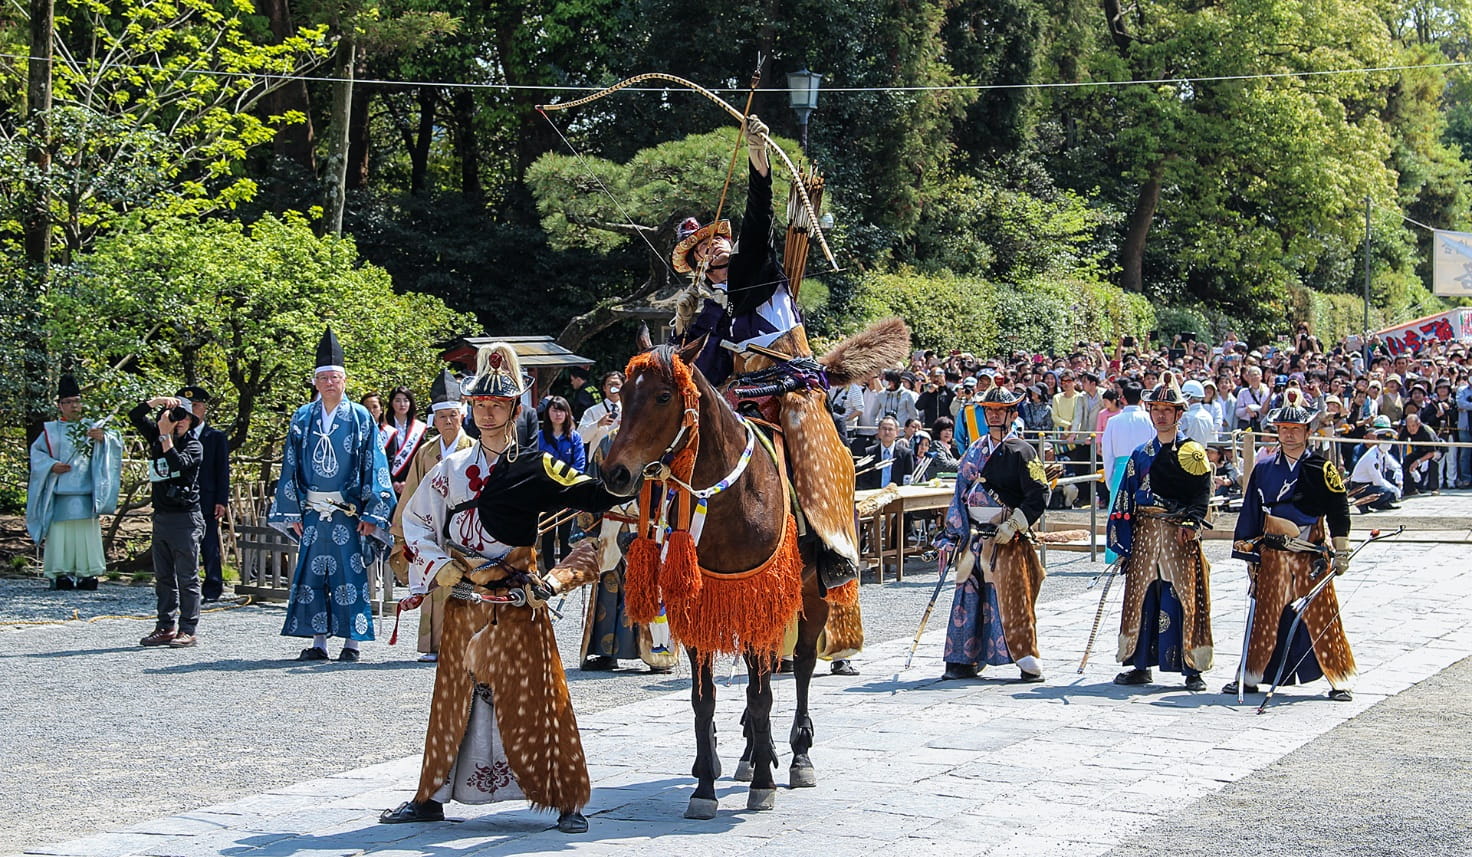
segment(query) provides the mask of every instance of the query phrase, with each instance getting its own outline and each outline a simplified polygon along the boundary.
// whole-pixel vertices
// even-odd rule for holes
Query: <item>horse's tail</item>
[[[907,360],[910,343],[910,330],[904,320],[898,317],[890,317],[874,323],[864,330],[845,339],[821,357],[818,361],[825,367],[830,384],[841,385],[864,381],[886,369],[901,365]]]

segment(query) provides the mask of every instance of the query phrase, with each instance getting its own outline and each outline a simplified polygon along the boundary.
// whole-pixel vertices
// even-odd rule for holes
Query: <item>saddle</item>
[[[760,354],[745,352],[735,355],[735,373],[723,387],[723,393],[738,412],[769,428],[763,432],[781,453],[777,456],[789,476],[800,534],[814,536],[819,543],[817,563],[821,588],[826,591],[858,578],[859,564],[854,517],[854,462],[839,436],[828,408],[821,365],[814,359],[801,324],[779,338]]]

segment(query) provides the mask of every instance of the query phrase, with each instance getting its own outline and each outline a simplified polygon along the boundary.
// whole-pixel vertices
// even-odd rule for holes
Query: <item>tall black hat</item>
[[[315,372],[330,370],[345,372],[345,362],[341,346],[329,325],[318,343],[316,351]]]
[[[57,397],[58,401],[64,399],[81,396],[81,392],[80,388],[75,379],[69,372],[61,376],[59,380]]]
[[[435,379],[431,388],[431,412],[446,409],[459,407],[461,403],[461,384],[448,369],[444,369]]]

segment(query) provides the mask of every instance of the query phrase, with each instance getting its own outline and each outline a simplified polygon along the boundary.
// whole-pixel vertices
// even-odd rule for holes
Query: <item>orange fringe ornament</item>
[[[685,602],[698,596],[703,588],[695,542],[689,530],[674,530],[669,536],[659,576],[660,590],[666,602]]]
[[[632,622],[645,623],[652,622],[658,614],[660,601],[658,568],[659,564],[659,547],[653,539],[647,536],[639,536],[630,545],[626,556],[625,605],[628,617]]]
[[[857,580],[851,580],[841,585],[828,589],[824,599],[832,604],[838,604],[846,606],[852,606],[858,603],[859,592]]]
[[[705,654],[749,651],[776,656],[780,650],[787,625],[801,609],[803,564],[797,544],[795,519],[789,514],[786,518],[783,536],[775,552],[764,564],[750,571],[733,574],[720,574],[700,569],[701,585],[694,598],[679,601],[667,600],[666,609],[672,636],[686,646],[694,648]]]

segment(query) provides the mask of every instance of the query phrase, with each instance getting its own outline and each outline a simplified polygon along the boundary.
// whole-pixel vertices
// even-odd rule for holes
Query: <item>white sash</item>
[[[398,450],[391,464],[391,470],[394,477],[400,476],[409,465],[427,428],[425,424],[414,419],[409,425]]]

